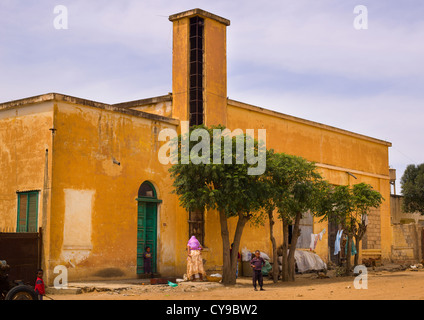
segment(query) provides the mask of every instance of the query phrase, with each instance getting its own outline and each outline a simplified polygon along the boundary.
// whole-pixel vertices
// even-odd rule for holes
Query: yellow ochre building
[[[359,249],[362,258],[371,257],[390,260],[392,233],[390,222],[390,190],[388,150],[392,143],[229,99],[227,92],[226,30],[231,21],[200,9],[194,9],[169,16],[173,25],[172,78],[172,93],[161,96],[111,105],[55,93],[51,93],[0,104],[0,230],[11,229],[18,232],[42,231],[42,254],[41,265],[48,283],[52,283],[55,276],[53,269],[60,264],[68,268],[69,281],[118,277],[134,278],[143,272],[140,257],[146,245],[153,247],[154,271],[164,276],[182,276],[186,270],[186,244],[191,234],[197,234],[205,248],[203,254],[206,269],[217,270],[222,264],[222,248],[218,215],[214,212],[190,213],[180,207],[177,196],[171,193],[172,185],[167,165],[160,164],[157,153],[164,143],[158,140],[159,131],[169,128],[179,132],[181,121],[190,121],[190,124],[223,125],[230,129],[267,129],[267,147],[316,162],[324,176],[331,184],[369,183],[386,198],[380,209],[370,212],[367,235]],[[326,222],[319,224],[309,217],[302,219],[302,238],[298,247],[308,249],[310,234],[327,230],[322,240],[318,242],[316,252],[327,263],[332,257],[336,227]],[[262,235],[252,240],[248,236],[253,226],[247,225],[240,246],[272,254],[268,226],[261,227],[254,233]],[[274,226],[278,244],[282,242],[282,225],[278,223]],[[230,220],[230,231],[235,232],[235,220]]]

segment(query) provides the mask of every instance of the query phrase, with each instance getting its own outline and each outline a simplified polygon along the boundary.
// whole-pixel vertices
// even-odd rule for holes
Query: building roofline
[[[177,119],[162,116],[155,114],[149,113],[142,111],[129,109],[129,107],[125,108],[114,105],[104,103],[80,98],[75,97],[67,95],[56,93],[49,93],[40,95],[12,101],[0,103],[0,111],[16,108],[22,107],[30,104],[34,104],[51,101],[58,101],[65,102],[87,106],[124,114],[132,116],[140,117],[156,121],[160,121],[169,123],[175,125],[179,125],[179,120]]]
[[[252,105],[238,101],[230,99],[228,99],[228,104],[237,107],[249,110],[262,113],[281,118],[295,122],[300,123],[335,132],[361,139],[391,147],[392,143],[384,140],[378,139],[346,130],[316,122],[312,121],[285,114],[275,111]]]
[[[27,105],[51,101],[59,101],[88,106],[138,117],[146,118],[152,120],[166,122],[175,125],[179,125],[179,120],[159,115],[137,110],[133,110],[134,107],[163,102],[172,101],[172,93],[166,95],[115,104],[108,104],[91,100],[84,99],[57,93],[48,93],[31,97],[0,103],[0,111],[22,107]],[[237,107],[277,117],[295,122],[300,123],[335,132],[376,143],[385,145],[391,147],[392,143],[387,141],[360,134],[343,129],[308,120],[285,114],[275,111],[231,99],[228,99],[228,104]]]
[[[201,16],[205,18],[209,18],[217,21],[227,26],[231,25],[230,24],[230,20],[224,18],[209,12],[203,10],[199,8],[194,8],[196,9],[193,9],[182,12],[175,14],[169,16],[169,21],[173,21],[178,20],[184,18],[188,18],[196,16]]]
[[[131,101],[115,104],[113,104],[113,106],[126,109],[127,108],[132,108],[137,107],[154,104],[163,102],[167,102],[172,101],[172,93],[168,93],[170,94],[150,98],[142,99]]]

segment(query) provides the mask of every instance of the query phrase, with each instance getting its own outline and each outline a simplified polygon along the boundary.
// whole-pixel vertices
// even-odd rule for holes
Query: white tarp
[[[296,250],[295,253],[295,261],[297,265],[298,269],[298,272],[303,273],[303,272],[317,270],[315,271],[326,269],[327,267],[326,265],[320,257],[316,254],[310,251]],[[280,255],[279,259],[280,265],[282,262],[282,258]]]
[[[245,246],[242,250],[242,261],[250,261],[251,259],[251,254],[250,250],[248,250]]]
[[[254,252],[252,252],[245,247],[242,250],[242,261],[251,261],[251,260],[254,256]],[[265,253],[264,252],[260,252],[260,256],[265,260],[266,260],[270,261],[270,257]]]
[[[264,252],[260,252],[260,256],[265,260],[270,261],[270,257],[265,253]]]

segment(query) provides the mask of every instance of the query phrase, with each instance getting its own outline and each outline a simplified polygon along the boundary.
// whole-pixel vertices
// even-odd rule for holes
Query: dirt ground
[[[355,289],[354,282],[355,277],[337,277],[328,273],[329,278],[320,278],[315,274],[297,275],[295,283],[282,283],[281,281],[276,284],[265,278],[264,285],[265,291],[254,291],[252,286],[251,279],[243,277],[238,279],[236,286],[226,287],[218,283],[208,282],[180,282],[178,286],[174,288],[167,285],[144,285],[140,282],[112,282],[100,284],[86,283],[70,284],[70,286],[83,288],[83,294],[47,294],[51,299],[58,300],[262,300],[390,300],[424,300],[424,270],[414,271],[409,270],[399,271],[372,271],[368,271],[368,289]]]

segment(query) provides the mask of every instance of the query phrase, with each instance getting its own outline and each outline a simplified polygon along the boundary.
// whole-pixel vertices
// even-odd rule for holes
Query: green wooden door
[[[138,216],[137,239],[137,274],[141,274],[144,273],[144,267],[143,254],[147,246],[150,247],[152,255],[152,272],[155,273],[157,272],[157,202],[150,202],[138,201]]]

